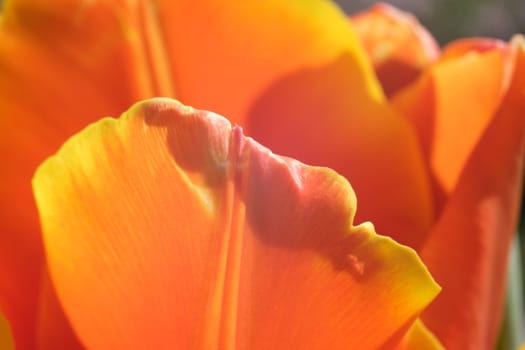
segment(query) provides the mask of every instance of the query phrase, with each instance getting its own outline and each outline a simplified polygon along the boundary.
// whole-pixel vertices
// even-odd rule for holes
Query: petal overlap
[[[434,196],[436,203],[436,211],[440,211],[449,194],[453,191],[465,164],[495,115],[507,90],[512,66],[508,47],[502,43],[486,40],[485,50],[479,50],[480,43],[474,43],[468,48],[468,42],[458,42],[452,45],[449,54],[445,48],[445,56],[433,65],[428,67],[418,81],[397,94],[391,102],[395,109],[410,120],[418,134],[434,185]],[[462,53],[458,52],[463,45]]]
[[[178,96],[188,103],[223,113],[242,124],[252,100],[281,75],[306,67],[321,67],[344,51],[363,66],[362,78],[371,94],[380,99],[379,86],[373,81],[373,75],[344,15],[332,3],[317,1],[254,1],[248,6],[235,1],[153,1],[7,0],[3,5],[0,30],[0,160],[7,165],[2,171],[0,185],[1,202],[0,229],[4,234],[0,235],[0,303],[9,319],[20,347],[34,348],[41,286],[46,277],[38,219],[29,183],[36,166],[59,147],[66,139],[89,123],[107,115],[118,115],[135,101],[155,96]]]
[[[387,103],[373,95],[363,80],[362,67],[349,55],[343,55],[336,60],[322,67],[298,71],[282,78],[270,87],[254,102],[246,123],[246,128],[249,133],[276,152],[299,159],[310,164],[328,166],[345,176],[349,180],[360,199],[360,209],[357,220],[371,220],[379,232],[387,233],[397,241],[417,249],[424,240],[433,220],[433,211],[430,185],[425,170],[424,160],[413,127]]]
[[[440,289],[433,282],[413,251],[375,234],[370,224],[353,225],[356,205],[355,197],[346,180],[327,168],[310,167],[292,159],[276,156],[215,114],[190,109],[170,100],[162,99],[143,102],[135,106],[118,121],[107,119],[93,125],[66,143],[59,153],[44,163],[33,180],[42,222],[52,279],[68,316],[81,339],[88,348],[122,348],[211,346],[262,349],[277,347],[321,348],[378,347],[409,325]],[[75,217],[79,220],[64,221],[63,217]]]
[[[418,78],[422,71],[439,57],[440,51],[438,44],[433,37],[417,20],[414,16],[384,3],[379,3],[366,10],[351,16],[351,21],[364,46],[373,65],[377,76],[387,96],[391,96]]]
[[[300,159],[317,165],[332,166],[345,175],[349,175],[350,161],[382,156],[385,147],[398,150],[388,163],[370,162],[351,179],[363,200],[359,215],[375,222],[380,232],[389,232],[402,242],[417,246],[428,229],[432,211],[428,185],[423,174],[423,162],[415,144],[415,139],[405,122],[388,110],[373,72],[347,19],[334,4],[324,1],[253,1],[248,5],[233,1],[162,1],[60,0],[50,1],[8,0],[4,5],[0,30],[0,108],[1,116],[0,159],[10,165],[2,173],[0,188],[2,195],[1,228],[6,234],[0,236],[1,281],[9,281],[9,285],[0,284],[0,302],[11,321],[15,337],[31,349],[34,339],[34,325],[38,319],[41,279],[47,279],[36,212],[28,183],[35,167],[47,156],[53,153],[65,139],[89,123],[106,115],[116,115],[136,101],[156,95],[176,96],[186,103],[219,112],[245,127],[248,132],[281,153],[298,157],[303,156],[289,143],[265,137],[267,127],[256,127],[262,117],[272,125],[277,121],[283,129],[296,121],[287,122],[288,111],[265,97],[274,95],[285,75],[299,76],[299,80],[286,90],[305,92],[291,97],[300,100],[306,115],[297,130],[306,131],[303,144],[331,139],[333,132],[339,129],[336,120],[370,113],[378,117],[385,112],[388,125],[376,133],[372,124],[382,125],[383,120],[358,120],[355,129],[349,125],[328,147],[308,146],[313,155]],[[399,191],[379,197],[373,189],[390,191],[389,181],[379,174],[391,172],[391,181],[397,182]],[[354,135],[358,141],[353,148],[363,148],[362,155],[344,152],[334,157]],[[327,78],[309,77],[308,70],[328,71],[336,83],[326,88]],[[342,102],[334,103],[334,109],[324,111],[325,102],[334,95]],[[364,141],[363,134],[374,134],[379,146]],[[352,98],[364,100],[364,108],[360,103],[345,112]],[[314,140],[309,137],[323,124],[325,132]],[[360,91],[357,96],[342,96],[340,91]],[[366,169],[375,174],[368,185]],[[333,120],[324,117],[333,112]]]
[[[500,104],[469,157],[459,177],[458,182],[420,254],[432,273],[444,288],[442,293],[423,315],[424,322],[448,348],[474,349],[487,348],[496,341],[502,314],[506,276],[505,272],[510,244],[517,224],[523,177],[523,155],[525,151],[525,120],[522,115],[525,108],[525,46],[522,38],[516,37],[510,44],[513,68],[510,81]],[[450,314],[449,310],[457,311]]]
[[[0,345],[2,349],[9,350],[14,350],[14,344],[13,339],[8,321],[7,321],[2,313],[0,313]]]
[[[402,341],[394,349],[414,350],[418,350],[422,349],[429,350],[441,350],[445,349],[441,343],[435,335],[430,331],[428,329],[420,319],[417,319],[412,325],[408,331],[404,334]]]
[[[445,290],[424,314],[423,321],[449,349],[490,349],[495,343],[501,319],[504,294],[506,264],[510,241],[516,226],[521,191],[524,126],[521,113],[525,97],[523,93],[523,37],[517,36],[508,43],[493,39],[477,38],[459,40],[446,46],[435,62],[428,61],[420,66],[420,76],[411,83],[395,91],[390,100],[391,105],[411,122],[418,135],[431,181],[435,220],[426,239],[417,249],[428,267],[443,285]],[[391,21],[397,18],[395,25],[411,23],[390,8],[380,5],[357,17],[366,30],[359,32],[373,62],[377,59],[374,55],[374,26],[366,27],[365,23]],[[379,63],[375,63],[376,72],[385,86],[387,80],[381,77],[382,72]],[[402,74],[404,70],[394,70],[389,77],[396,80],[396,73]],[[407,48],[400,52],[401,57],[411,50]]]

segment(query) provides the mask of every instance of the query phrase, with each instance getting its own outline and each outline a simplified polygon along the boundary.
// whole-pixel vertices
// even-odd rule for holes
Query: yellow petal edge
[[[75,292],[89,296],[90,292],[79,292],[72,287],[67,277],[72,273],[77,283],[86,276],[82,271],[86,262],[68,260],[67,241],[72,239],[61,235],[69,235],[68,231],[63,229],[64,223],[84,219],[80,217],[64,217],[64,213],[68,212],[67,206],[78,189],[84,193],[106,191],[104,179],[97,175],[102,171],[97,166],[97,159],[103,156],[96,150],[107,149],[117,152],[127,146],[121,142],[130,128],[147,129],[160,128],[148,124],[143,110],[153,105],[157,106],[156,110],[173,110],[174,118],[180,118],[193,113],[191,107],[182,106],[179,102],[168,99],[153,99],[137,103],[119,119],[106,118],[91,125],[67,141],[57,153],[45,161],[38,169],[33,179],[33,187],[44,235],[45,244],[51,276],[58,294],[77,334],[87,346],[93,345],[89,341],[90,330],[86,330],[86,323],[78,322],[77,310],[79,304]],[[377,235],[370,224],[352,226],[352,217],[348,217],[350,225],[347,231],[351,235],[355,233],[357,238],[355,250],[370,252],[370,257],[378,262],[379,269],[371,281],[350,282],[357,294],[373,286],[383,286],[385,290],[375,290],[379,296],[388,306],[389,310],[384,310],[384,315],[377,313],[376,318],[388,318],[388,314],[404,319],[405,325],[398,324],[399,328],[406,327],[436,296],[441,291],[415,252],[411,248],[400,245],[388,237]],[[329,169],[299,165],[327,177],[326,181],[334,184],[348,197],[345,201],[355,207],[355,200],[352,189],[346,180]],[[208,122],[221,128],[227,125],[232,129],[228,121],[212,113],[198,112]],[[249,138],[244,139],[255,147],[256,157],[269,157],[273,159],[284,159],[272,154]],[[133,344],[134,333],[124,332],[119,336],[123,337],[121,344]],[[157,150],[147,147],[139,148],[150,155],[153,162]],[[147,145],[145,134],[130,141]],[[324,273],[313,265],[309,273],[312,275]],[[110,167],[128,169],[124,159],[124,164],[109,164]],[[89,280],[94,289],[105,288]],[[118,217],[116,222],[107,222],[108,226],[119,226]],[[360,334],[349,334],[349,338],[359,338]],[[131,172],[125,181],[134,181]],[[203,205],[207,206],[206,197],[202,197]],[[149,261],[138,261],[148,267]],[[99,253],[95,251],[94,255],[99,254],[104,259],[104,252]],[[341,279],[341,275],[334,275],[334,279]],[[368,329],[367,334],[373,334],[374,330]],[[168,149],[168,140],[162,139],[165,144]],[[329,294],[334,291],[326,290],[323,294]],[[320,325],[324,324],[323,320],[316,320]],[[215,139],[209,145],[218,144]],[[84,242],[72,242],[81,246]],[[72,294],[77,303],[71,301]],[[158,134],[159,140],[164,134]],[[336,344],[339,348],[345,344]],[[359,305],[359,309],[367,310]],[[68,274],[64,279],[63,273]],[[250,176],[259,176],[255,173]],[[82,187],[88,185],[88,189]]]

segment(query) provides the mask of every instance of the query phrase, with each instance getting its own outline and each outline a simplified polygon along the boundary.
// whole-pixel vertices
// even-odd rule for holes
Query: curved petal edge
[[[184,106],[170,99],[155,99],[136,104],[120,120],[106,119],[92,125],[71,139],[38,169],[33,181],[52,281],[72,326],[88,348],[136,349],[153,346],[187,348],[192,346],[261,349],[276,347],[321,349],[376,348],[390,339],[419,315],[440,290],[413,250],[375,233],[372,224],[353,225],[356,208],[355,195],[346,180],[329,168],[311,167],[292,159],[275,155],[218,115]]]

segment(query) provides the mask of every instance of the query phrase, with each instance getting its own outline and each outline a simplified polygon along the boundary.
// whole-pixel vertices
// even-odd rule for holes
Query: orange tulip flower
[[[49,348],[136,348],[169,346],[318,348],[395,346],[404,335],[401,346],[440,346],[419,320],[411,324],[438,291],[415,256],[405,248],[375,234],[369,226],[352,224],[371,220],[379,231],[416,250],[444,290],[422,318],[447,348],[480,349],[493,345],[500,317],[506,255],[517,212],[525,127],[519,113],[525,107],[523,46],[518,39],[507,45],[484,40],[455,43],[442,53],[409,38],[422,36],[420,27],[386,8],[356,20],[359,35],[335,6],[322,1],[141,1],[7,0],[0,26],[0,159],[9,165],[1,174],[0,307],[10,325],[18,349]],[[45,250],[29,182],[36,167],[68,138],[89,123],[107,115],[118,115],[135,101],[155,96],[170,96],[192,105],[222,113],[272,150],[314,165],[330,166],[349,179],[359,198],[359,212],[347,182],[327,169],[312,168],[271,154],[220,117],[190,111],[163,100],[137,105],[120,122],[102,121],[74,138],[38,172],[34,183],[44,230]],[[381,21],[385,24],[398,37],[365,30],[368,21]],[[382,61],[404,69],[380,71]],[[373,266],[374,278],[357,278]],[[392,44],[378,56],[374,50],[387,42]],[[371,64],[390,99],[385,99]],[[404,55],[406,46],[423,55]],[[397,73],[402,83],[388,85]],[[205,233],[221,232],[213,241]],[[249,154],[245,165],[238,157]],[[370,55],[361,51],[361,39]]]

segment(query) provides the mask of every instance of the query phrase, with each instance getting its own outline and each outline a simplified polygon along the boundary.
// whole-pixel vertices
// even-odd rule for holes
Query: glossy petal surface
[[[351,16],[352,24],[359,36],[374,66],[377,75],[387,96],[391,96],[398,91],[416,79],[425,68],[439,57],[440,51],[438,45],[430,33],[410,14],[399,10],[387,4],[379,3],[367,10]]]
[[[59,153],[39,168],[33,183],[42,221],[52,277],[66,311],[80,337],[88,348],[135,349],[152,348],[232,348],[247,349],[290,348],[377,348],[412,321],[439,291],[413,251],[375,234],[370,224],[352,226],[356,205],[355,197],[346,180],[327,168],[310,167],[291,159],[277,156],[251,139],[243,136],[240,127],[232,128],[227,120],[211,113],[194,110],[170,100],[160,99],[138,104],[119,120],[107,119],[93,125],[66,143]]]
[[[423,315],[424,322],[442,341],[446,348],[457,349],[488,349],[494,346],[499,329],[504,295],[507,257],[511,238],[515,230],[522,186],[525,128],[523,113],[525,109],[525,53],[523,41],[517,38],[512,45],[512,77],[507,91],[493,118],[486,127],[458,179],[455,191],[451,195],[439,219],[421,252],[421,256],[438,281],[443,287],[443,292]]]

